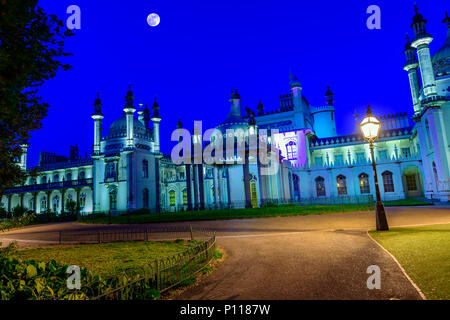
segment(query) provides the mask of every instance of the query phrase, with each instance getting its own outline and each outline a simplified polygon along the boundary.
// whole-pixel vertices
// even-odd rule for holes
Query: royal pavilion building
[[[345,199],[350,202],[375,195],[374,180],[369,145],[363,138],[358,127],[360,119],[356,118],[354,134],[339,135],[336,129],[334,98],[330,88],[326,91],[323,106],[313,106],[308,103],[299,80],[294,75],[289,81],[289,91],[280,96],[280,106],[275,110],[266,110],[261,102],[252,110],[248,108],[242,113],[240,93],[232,90],[228,117],[214,129],[222,137],[226,137],[228,129],[238,130],[247,138],[266,129],[269,137],[270,152],[275,152],[279,170],[270,175],[262,174],[263,165],[257,161],[210,163],[178,163],[169,155],[161,153],[159,129],[161,119],[156,98],[151,111],[146,107],[135,107],[131,88],[126,93],[122,116],[111,124],[106,134],[101,130],[103,118],[100,97],[95,99],[92,117],[94,130],[92,154],[80,157],[77,147],[72,146],[68,157],[42,151],[37,168],[27,168],[27,145],[23,145],[23,154],[18,164],[24,171],[37,172],[37,176],[29,176],[24,184],[6,190],[1,200],[2,206],[9,211],[18,206],[40,213],[50,210],[59,213],[65,210],[67,201],[74,200],[81,213],[108,212],[115,214],[148,208],[151,212],[210,209],[228,207],[255,207],[267,202],[299,202],[326,199]],[[406,62],[403,67],[408,76],[412,96],[411,107],[402,113],[386,115],[375,114],[382,123],[381,135],[375,142],[375,156],[382,200],[388,201],[413,197],[420,197],[445,202],[450,200],[450,20],[447,14],[443,21],[447,29],[447,37],[443,46],[431,57],[429,46],[434,37],[426,32],[426,21],[417,8],[411,26],[415,35],[405,43]],[[246,145],[244,152],[247,161],[252,148]],[[196,141],[194,132],[193,149],[201,138]],[[180,120],[176,129],[183,129]]]

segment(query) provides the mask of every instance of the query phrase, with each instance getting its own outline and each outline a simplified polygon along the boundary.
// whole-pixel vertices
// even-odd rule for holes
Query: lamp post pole
[[[381,200],[380,192],[379,188],[378,181],[376,166],[374,152],[374,147],[373,140],[369,140],[370,147],[370,151],[372,159],[372,164],[375,184],[376,198],[376,227],[377,231],[388,231],[389,229],[387,220],[384,206]]]

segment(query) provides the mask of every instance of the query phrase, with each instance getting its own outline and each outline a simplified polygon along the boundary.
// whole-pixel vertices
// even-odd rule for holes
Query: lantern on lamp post
[[[371,155],[375,186],[376,196],[376,227],[377,231],[385,231],[389,230],[384,206],[381,200],[378,182],[375,159],[374,152],[374,142],[378,137],[381,127],[381,123],[376,117],[372,115],[371,110],[369,105],[367,108],[367,113],[360,125],[360,128],[365,139],[369,142],[369,146]]]

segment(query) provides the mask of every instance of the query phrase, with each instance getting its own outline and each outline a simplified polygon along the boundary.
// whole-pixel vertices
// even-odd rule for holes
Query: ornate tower
[[[415,11],[416,13],[413,18],[413,22],[411,26],[414,30],[414,34],[415,36],[411,44],[411,46],[417,50],[418,57],[420,69],[423,85],[423,92],[426,98],[436,94],[436,87],[433,69],[431,59],[430,53],[429,46],[433,39],[431,35],[426,32],[425,25],[427,21],[423,17],[418,11],[417,5],[415,5]]]
[[[419,65],[416,57],[415,50],[411,45],[408,34],[406,36],[406,41],[404,53],[406,57],[406,62],[404,66],[404,70],[408,72],[410,86],[413,103],[413,106],[415,114],[419,113],[421,108],[420,107],[420,99],[419,101],[420,93],[420,84],[418,74],[418,69]]]
[[[102,120],[104,117],[101,111],[101,105],[102,107],[101,101],[99,97],[99,93],[97,93],[97,96],[94,103],[94,112],[92,115],[92,119],[94,119],[94,135],[93,154],[97,156],[100,152],[100,144],[101,134]]]
[[[159,126],[159,124],[160,120],[161,122],[161,118],[159,114],[159,106],[157,102],[155,96],[155,98],[152,109],[153,110],[153,114],[151,120],[153,123],[153,131],[154,147],[155,152],[159,152],[160,148]]]
[[[133,98],[134,100],[133,94],[131,90],[131,85],[129,85],[127,93],[125,97],[125,106],[123,110],[125,112],[126,116],[126,124],[127,128],[126,133],[127,133],[126,144],[127,147],[133,147],[134,144],[133,139],[133,133],[134,125],[133,121],[134,113],[136,109],[133,105]]]

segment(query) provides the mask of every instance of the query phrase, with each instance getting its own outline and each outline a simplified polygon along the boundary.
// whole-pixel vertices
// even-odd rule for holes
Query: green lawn
[[[425,201],[418,199],[410,198],[406,198],[408,199],[405,199],[390,201],[383,202],[385,207],[396,206],[416,206],[433,205],[433,203]]]
[[[121,242],[98,244],[91,244],[64,246],[46,247],[26,249],[17,251],[13,256],[24,260],[47,261],[54,260],[62,264],[75,265],[86,268],[93,273],[100,275],[111,276],[120,271],[125,269],[138,267],[143,268],[155,259],[170,256],[183,251],[200,243],[196,241],[191,241],[177,240],[175,241]]]
[[[371,236],[392,254],[394,255],[412,279],[420,288],[428,299],[450,299],[450,224],[437,225],[418,227],[393,228],[387,232],[382,232],[370,231]]]
[[[142,223],[170,222],[177,221],[212,220],[235,219],[255,218],[276,217],[300,215],[329,214],[327,213],[349,212],[373,210],[372,204],[346,204],[342,205],[309,205],[305,206],[287,205],[272,207],[238,209],[234,209],[193,211],[153,214],[128,215],[113,216],[110,221],[107,216],[81,220],[80,222],[105,224],[110,222],[115,224]]]

